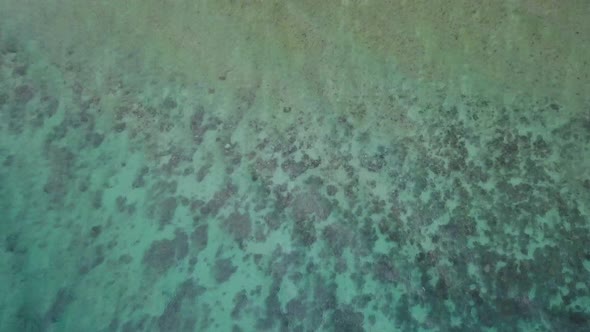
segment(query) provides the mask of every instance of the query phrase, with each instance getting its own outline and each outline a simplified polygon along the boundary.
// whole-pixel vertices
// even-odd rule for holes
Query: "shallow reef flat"
[[[0,236],[0,331],[587,331],[590,321],[590,129],[589,6],[582,1],[527,1],[495,2],[447,1],[444,6],[427,1],[174,1],[46,1],[37,3],[0,0]]]

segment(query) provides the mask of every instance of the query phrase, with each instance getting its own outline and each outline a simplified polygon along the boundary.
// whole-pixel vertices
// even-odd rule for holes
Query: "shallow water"
[[[144,1],[0,0],[0,240],[0,331],[590,331],[590,36],[590,5],[585,1],[496,1],[484,4],[468,1],[356,1]]]

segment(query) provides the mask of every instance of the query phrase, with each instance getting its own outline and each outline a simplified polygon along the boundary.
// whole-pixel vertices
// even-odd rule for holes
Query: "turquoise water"
[[[0,0],[0,331],[590,331],[590,21],[590,6],[584,1],[498,1],[482,4],[469,1],[270,1],[18,1]]]

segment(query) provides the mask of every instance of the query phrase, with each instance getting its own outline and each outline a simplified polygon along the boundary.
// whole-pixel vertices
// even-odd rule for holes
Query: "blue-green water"
[[[590,331],[590,21],[590,5],[583,1],[414,1],[72,1],[0,1],[0,301],[0,331]]]

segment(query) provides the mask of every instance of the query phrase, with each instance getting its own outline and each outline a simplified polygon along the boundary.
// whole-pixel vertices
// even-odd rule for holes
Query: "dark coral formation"
[[[183,261],[188,254],[189,248],[188,236],[184,233],[180,231],[176,231],[174,239],[164,239],[153,242],[143,256],[143,264],[155,272],[159,274],[163,273],[169,270],[169,269]]]

